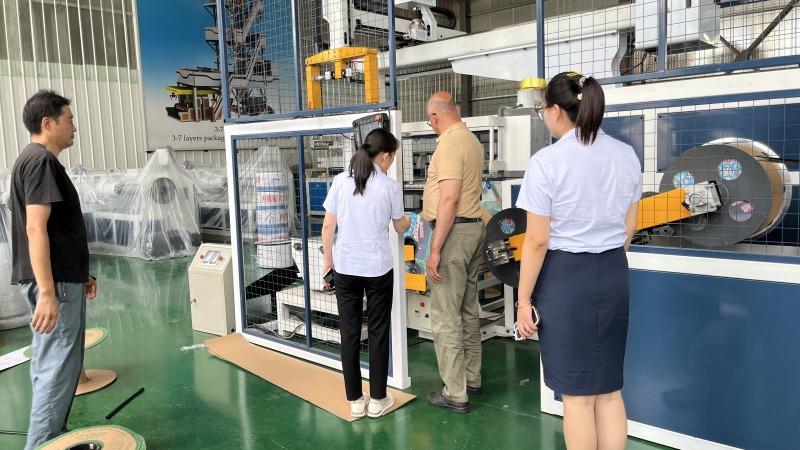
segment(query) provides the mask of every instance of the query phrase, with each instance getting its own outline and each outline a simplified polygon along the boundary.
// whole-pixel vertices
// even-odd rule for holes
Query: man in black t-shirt
[[[26,450],[34,448],[67,431],[66,424],[82,368],[85,334],[86,298],[95,298],[96,284],[88,272],[89,255],[85,227],[78,195],[64,168],[57,158],[61,151],[73,145],[75,129],[69,100],[51,91],[42,90],[28,100],[23,110],[23,121],[31,136],[31,142],[21,153],[13,166],[9,203],[12,214],[12,284],[19,284],[23,295],[30,304],[33,314],[31,325],[33,333],[31,371],[33,394]]]

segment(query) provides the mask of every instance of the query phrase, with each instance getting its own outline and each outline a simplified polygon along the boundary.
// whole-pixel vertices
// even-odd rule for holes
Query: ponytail
[[[359,147],[351,159],[350,164],[350,176],[355,180],[355,186],[354,195],[363,194],[368,178],[374,175],[375,169],[369,154],[370,152],[371,146],[365,142],[362,146]]]
[[[351,159],[349,172],[355,183],[355,189],[353,195],[363,195],[368,179],[374,175],[376,171],[372,161],[382,152],[391,153],[396,152],[398,145],[398,141],[389,131],[382,129],[375,129],[368,134],[361,145]]]
[[[578,138],[585,146],[594,143],[603,119],[605,103],[603,90],[599,83],[592,77],[584,77],[583,79],[581,91],[578,95],[580,104],[575,124],[578,131]]]
[[[545,101],[548,106],[557,105],[566,112],[569,119],[575,124],[577,137],[582,144],[589,145],[594,142],[598,133],[603,119],[605,104],[604,93],[599,83],[592,77],[587,77],[575,72],[564,72],[553,77],[545,89]]]

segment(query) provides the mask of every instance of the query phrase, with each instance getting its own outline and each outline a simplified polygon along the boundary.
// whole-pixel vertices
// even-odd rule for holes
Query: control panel
[[[219,335],[226,335],[235,331],[234,300],[233,296],[232,255],[230,245],[214,244],[202,244],[193,258],[188,270],[192,321],[193,330]]]

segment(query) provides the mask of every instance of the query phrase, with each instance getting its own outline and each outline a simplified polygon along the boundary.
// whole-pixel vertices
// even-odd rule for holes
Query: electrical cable
[[[118,412],[135,398],[143,392],[146,388],[142,387],[125,400],[118,406],[107,415],[105,419],[109,420]]]
[[[299,329],[305,325],[303,324],[298,324],[288,336],[284,336],[273,330],[267,327],[262,324],[254,324],[250,326],[258,330],[274,336],[279,338],[288,340],[293,338],[296,334]]]

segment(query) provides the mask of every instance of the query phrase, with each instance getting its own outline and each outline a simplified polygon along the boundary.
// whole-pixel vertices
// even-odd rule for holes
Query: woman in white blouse
[[[323,273],[334,268],[334,284],[338,307],[341,338],[341,355],[346,395],[353,417],[380,417],[395,403],[392,395],[386,391],[388,373],[390,318],[393,290],[393,273],[388,228],[391,221],[397,233],[404,233],[410,226],[410,217],[404,213],[402,189],[400,183],[385,174],[393,162],[399,141],[388,131],[377,128],[369,133],[350,161],[349,170],[335,177],[323,206],[326,210],[322,232],[324,259]],[[359,356],[364,295],[367,299],[370,379],[370,394],[362,393]],[[332,248],[336,232],[336,252]]]
[[[567,72],[556,75],[546,86],[540,116],[557,142],[537,152],[530,160],[516,205],[527,211],[527,229],[523,247],[518,296],[518,327],[521,335],[527,337],[538,331],[545,385],[562,396],[564,405],[564,434],[568,449],[624,449],[627,438],[627,420],[621,392],[629,310],[629,279],[626,251],[635,228],[641,190],[641,168],[639,160],[630,146],[608,136],[600,128],[605,106],[603,90],[595,79]],[[537,327],[532,316],[532,303],[538,310],[542,322]]]

